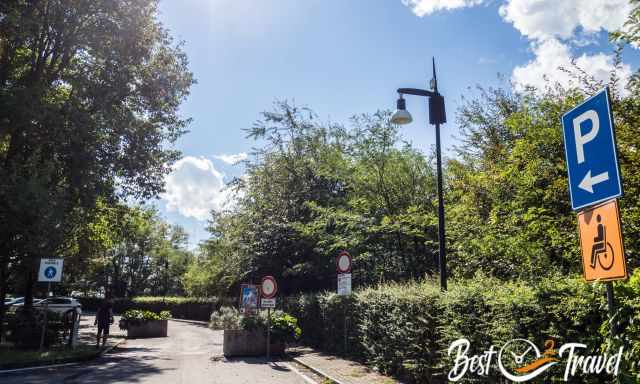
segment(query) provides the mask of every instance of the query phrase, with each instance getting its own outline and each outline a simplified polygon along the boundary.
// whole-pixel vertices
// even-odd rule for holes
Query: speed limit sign
[[[347,273],[351,272],[352,263],[352,259],[350,255],[347,251],[341,251],[337,257],[336,261],[338,273]]]
[[[262,297],[265,298],[269,299],[275,297],[277,293],[278,287],[275,278],[272,276],[265,276],[262,280],[261,289]]]

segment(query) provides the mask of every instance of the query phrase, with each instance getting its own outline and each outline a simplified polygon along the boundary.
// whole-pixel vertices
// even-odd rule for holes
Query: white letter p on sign
[[[576,147],[577,158],[578,164],[585,162],[584,151],[583,146],[587,143],[595,138],[598,132],[599,128],[599,119],[597,114],[595,110],[588,110],[581,114],[573,120],[573,124]],[[581,128],[581,124],[588,120],[592,120],[592,129],[584,135],[582,135]]]

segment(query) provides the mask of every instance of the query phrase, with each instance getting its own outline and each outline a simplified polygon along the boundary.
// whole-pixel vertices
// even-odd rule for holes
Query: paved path
[[[288,350],[288,351],[295,361],[312,368],[326,377],[328,377],[338,383],[345,384],[400,384],[400,382],[392,378],[380,374],[359,363],[348,360],[342,359],[338,357],[321,353],[308,348],[301,347]]]
[[[112,352],[93,362],[77,365],[22,373],[4,374],[0,375],[0,382],[4,384],[82,383],[91,384],[124,383],[164,384],[197,384],[201,383],[228,384],[310,384],[306,380],[291,369],[289,364],[279,363],[267,363],[262,359],[236,359],[228,361],[222,358],[222,331],[210,331],[205,325],[169,321],[169,338],[160,338],[127,340]]]
[[[95,313],[89,313],[85,314],[83,313],[80,319],[81,319],[79,333],[79,342],[83,344],[95,345],[96,343],[97,326],[94,325]],[[110,327],[110,336],[107,341],[108,345],[113,345],[122,339],[126,337],[126,330],[121,330],[118,324],[121,316],[114,316],[114,322]]]

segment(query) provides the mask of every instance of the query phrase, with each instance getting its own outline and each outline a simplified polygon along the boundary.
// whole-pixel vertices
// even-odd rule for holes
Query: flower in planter
[[[276,311],[271,314],[271,339],[273,343],[286,343],[295,341],[299,339],[301,335],[301,330],[298,324],[297,318],[287,313],[280,311]],[[266,315],[262,314],[259,316],[250,316],[242,318],[241,323],[242,328],[249,331],[258,330],[263,330],[266,334],[267,322]]]
[[[291,315],[283,312],[275,313],[271,318],[271,330],[273,342],[292,342],[298,340],[301,335],[301,330],[298,324],[298,320]]]
[[[126,311],[122,316],[118,326],[122,329],[128,329],[129,325],[141,325],[149,321],[154,320],[167,320],[171,318],[171,313],[168,311],[162,311],[158,313],[146,310],[131,309]]]
[[[242,316],[238,310],[233,307],[224,306],[220,308],[220,310],[216,311],[211,314],[210,319],[209,327],[215,330],[236,330],[243,329],[242,325],[241,327]]]

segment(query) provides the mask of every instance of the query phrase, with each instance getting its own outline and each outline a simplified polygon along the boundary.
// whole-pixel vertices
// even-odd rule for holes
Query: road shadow
[[[130,347],[124,346],[117,349],[99,359],[88,368],[72,376],[65,378],[64,383],[77,383],[98,384],[119,382],[134,383],[145,381],[149,376],[160,375],[167,371],[171,371],[175,368],[161,368],[157,367],[157,361],[162,360],[171,360],[170,358],[158,356],[156,353],[160,349],[148,347]]]
[[[227,358],[223,356],[215,356],[210,360],[224,364],[234,364],[241,363],[253,365],[268,365],[272,369],[276,371],[285,372],[291,371],[291,369],[284,365],[284,362],[289,360],[285,357],[273,357],[267,361],[266,357],[233,357]]]
[[[133,358],[129,354],[110,353],[86,365],[80,365],[72,367],[54,368],[43,370],[34,371],[30,373],[11,373],[0,375],[0,381],[4,384],[16,384],[20,383],[39,384],[61,383],[68,384],[80,384],[138,383],[147,381],[149,377],[163,374],[164,372],[174,370],[174,368],[157,368],[151,360],[157,361],[157,356],[144,356]],[[142,348],[131,348],[127,351],[125,347],[125,352],[152,352]]]

